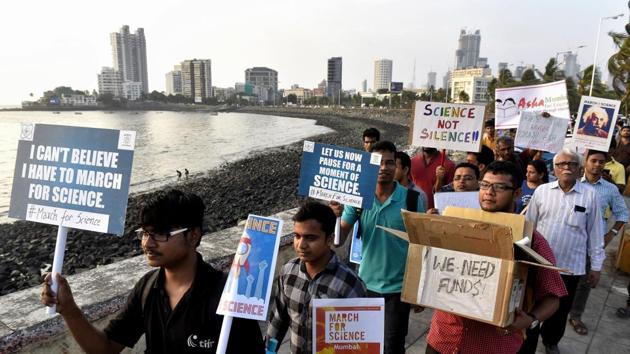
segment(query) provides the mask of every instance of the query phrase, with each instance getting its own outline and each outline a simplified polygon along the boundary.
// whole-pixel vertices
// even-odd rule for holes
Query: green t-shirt
[[[370,291],[384,294],[401,293],[407,255],[408,242],[386,232],[375,225],[406,231],[401,216],[401,209],[406,209],[407,189],[394,182],[396,186],[391,196],[382,204],[375,197],[371,209],[362,210],[360,220],[362,244],[362,258],[359,270],[359,275]],[[343,221],[350,225],[354,224],[357,219],[357,208],[345,205],[342,217]],[[417,212],[424,212],[425,208],[422,198],[418,198]]]

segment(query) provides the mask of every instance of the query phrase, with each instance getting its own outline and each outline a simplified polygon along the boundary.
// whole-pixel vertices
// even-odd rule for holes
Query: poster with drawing
[[[586,96],[582,96],[575,124],[573,138],[573,144],[579,147],[580,152],[586,149],[592,149],[600,151],[608,152],[611,141],[613,137],[615,124],[620,106],[620,101],[594,97]]]

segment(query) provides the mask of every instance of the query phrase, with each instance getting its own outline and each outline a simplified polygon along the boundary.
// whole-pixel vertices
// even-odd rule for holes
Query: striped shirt
[[[267,331],[267,339],[276,338],[280,344],[290,327],[290,345],[291,353],[312,353],[312,314],[311,299],[336,298],[350,298],[365,297],[367,292],[365,285],[353,271],[338,260],[337,256],[331,251],[332,257],[324,270],[311,279],[306,270],[304,263],[297,258],[291,260],[283,266],[277,280],[277,293],[275,299],[275,305]]]
[[[616,186],[600,177],[598,181],[594,183],[590,183],[584,176],[581,180],[584,184],[590,185],[595,191],[600,203],[601,213],[603,218],[609,206],[615,221],[627,223],[629,218],[629,215],[627,207],[623,197]],[[604,220],[604,233],[605,231],[606,223]]]
[[[530,201],[526,217],[530,221],[534,223],[534,228],[546,238],[555,255],[558,267],[565,268],[571,271],[575,275],[585,275],[586,259],[587,255],[591,256],[591,270],[600,271],[605,258],[601,209],[599,201],[593,188],[583,183],[577,183],[566,193],[560,188],[558,180],[539,186],[535,191]]]

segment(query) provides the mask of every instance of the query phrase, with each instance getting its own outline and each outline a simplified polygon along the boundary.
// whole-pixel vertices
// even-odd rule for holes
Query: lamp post
[[[594,57],[592,73],[591,74],[591,81],[590,85],[589,96],[592,96],[592,92],[594,83],[594,80],[596,69],[597,58],[599,41],[601,29],[602,24],[604,20],[609,19],[615,19],[619,18],[623,16],[623,14],[613,16],[601,17],[599,22],[596,40]]]

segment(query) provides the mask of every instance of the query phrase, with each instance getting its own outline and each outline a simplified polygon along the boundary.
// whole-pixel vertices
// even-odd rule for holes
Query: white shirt
[[[601,210],[598,199],[593,188],[585,184],[577,182],[570,191],[565,193],[560,187],[557,180],[540,186],[535,190],[525,217],[534,224],[535,229],[545,237],[554,253],[558,267],[569,269],[575,275],[582,275],[586,273],[586,256],[590,256],[592,270],[600,271],[605,258],[603,234]]]

